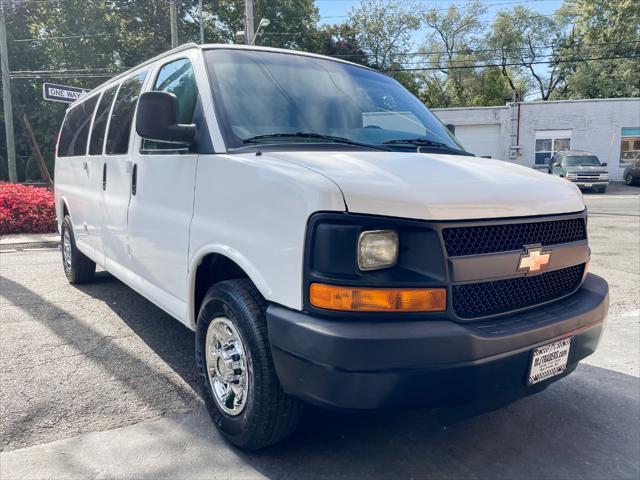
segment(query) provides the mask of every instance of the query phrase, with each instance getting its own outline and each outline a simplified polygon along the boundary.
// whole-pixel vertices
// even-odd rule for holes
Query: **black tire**
[[[215,425],[227,440],[243,450],[256,450],[277,442],[289,436],[296,428],[301,418],[303,407],[300,401],[285,394],[278,379],[272,359],[265,316],[266,302],[249,279],[236,279],[221,282],[211,287],[205,296],[197,319],[196,338],[196,359],[201,388],[208,411]],[[246,403],[239,413],[232,415],[224,411],[218,404],[207,372],[206,357],[206,339],[209,326],[213,320],[222,317],[231,322],[239,334],[245,353],[248,372]]]
[[[636,183],[634,178],[629,172],[625,177],[625,183],[630,186],[635,185],[635,183]]]
[[[94,277],[96,268],[96,264],[77,249],[73,229],[69,216],[65,216],[62,224],[61,233],[61,248],[64,272],[68,280],[71,284],[77,284],[91,281]],[[69,251],[65,247],[65,234],[68,232],[69,238]]]

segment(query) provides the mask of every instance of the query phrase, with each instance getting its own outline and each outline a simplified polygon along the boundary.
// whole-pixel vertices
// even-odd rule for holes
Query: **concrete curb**
[[[21,251],[35,249],[56,249],[60,247],[60,241],[45,241],[43,242],[29,242],[9,244],[0,244],[0,252],[6,252]]]

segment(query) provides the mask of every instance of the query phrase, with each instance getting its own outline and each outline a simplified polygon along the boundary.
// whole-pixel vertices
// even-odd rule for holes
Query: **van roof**
[[[352,65],[371,70],[375,70],[366,66],[333,57],[313,53],[287,49],[249,45],[229,44],[206,44],[200,45],[193,43],[186,43],[175,48],[162,53],[123,72],[118,74],[104,82],[85,94],[69,105],[69,108],[91,96],[96,91],[122,78],[127,76],[134,71],[140,68],[153,63],[163,58],[179,52],[194,49],[206,50],[213,49],[223,49],[246,50],[275,52],[326,59],[338,62]]]

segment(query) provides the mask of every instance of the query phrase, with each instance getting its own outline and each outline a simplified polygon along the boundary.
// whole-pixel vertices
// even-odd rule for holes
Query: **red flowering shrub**
[[[0,234],[19,233],[40,233],[55,232],[56,226],[54,200],[53,192],[43,188],[0,182]]]

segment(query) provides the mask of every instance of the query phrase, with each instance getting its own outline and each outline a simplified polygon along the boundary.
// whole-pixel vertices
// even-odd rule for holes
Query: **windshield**
[[[565,157],[565,165],[569,167],[582,166],[599,166],[601,165],[599,160],[596,156],[592,155],[584,155],[582,156],[569,156]]]
[[[339,145],[354,144],[389,149],[415,149],[419,146],[459,150],[463,149],[446,127],[417,99],[393,79],[368,69],[325,59],[284,53],[244,50],[214,49],[205,52],[217,111],[227,146],[233,148],[259,144],[328,143]],[[406,139],[409,143],[396,143]]]

